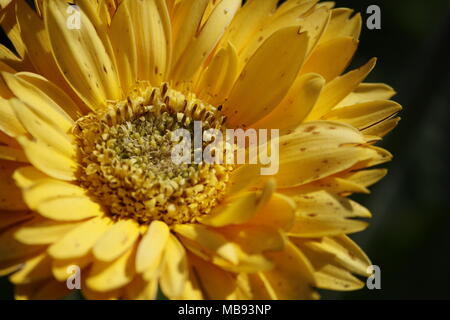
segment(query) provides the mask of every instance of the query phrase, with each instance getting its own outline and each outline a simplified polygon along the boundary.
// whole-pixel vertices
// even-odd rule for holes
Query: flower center
[[[214,129],[223,130],[224,118],[218,109],[199,100],[193,94],[185,95],[169,88],[166,84],[159,88],[154,88],[144,83],[139,83],[126,101],[116,102],[97,114],[90,114],[79,119],[74,129],[74,133],[77,138],[79,168],[78,173],[78,181],[94,198],[106,208],[111,216],[118,218],[132,218],[142,224],[147,224],[154,220],[161,220],[169,224],[195,222],[198,217],[208,214],[223,198],[232,167],[228,165],[201,163],[174,163],[172,155],[173,147],[181,142],[174,139],[174,132],[179,129],[186,129],[193,137],[194,121],[202,121],[203,130]]]

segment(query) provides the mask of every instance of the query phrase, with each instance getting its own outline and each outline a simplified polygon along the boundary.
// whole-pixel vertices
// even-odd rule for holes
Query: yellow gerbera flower
[[[0,46],[0,191],[0,269],[16,286],[16,298],[58,298],[67,294],[68,267],[79,266],[84,297],[95,299],[154,299],[158,288],[170,299],[317,299],[315,288],[350,291],[362,287],[364,283],[354,275],[366,276],[370,260],[347,235],[363,230],[368,224],[356,218],[370,218],[370,211],[346,197],[354,193],[369,193],[367,188],[387,174],[384,169],[366,169],[391,160],[390,153],[373,145],[397,125],[400,106],[389,100],[395,92],[384,84],[362,83],[374,66],[375,60],[342,76],[357,48],[362,18],[348,9],[334,9],[332,3],[313,0],[289,0],[277,7],[278,0],[249,0],[243,6],[240,0],[77,0],[75,8],[61,0],[36,0],[34,9],[21,0],[0,2],[2,8],[0,20],[16,52]],[[237,128],[280,129],[279,172],[264,180],[254,165],[191,164],[175,165],[170,156],[172,132],[179,128],[190,129],[194,120],[202,120],[209,128],[228,129]]]

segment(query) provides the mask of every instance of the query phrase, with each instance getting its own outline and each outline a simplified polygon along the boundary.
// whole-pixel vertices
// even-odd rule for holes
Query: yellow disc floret
[[[172,158],[172,150],[177,142],[172,138],[176,129],[185,129],[193,134],[193,121],[202,121],[204,129],[222,129],[224,120],[219,110],[197,99],[192,95],[185,95],[169,88],[166,84],[159,88],[154,88],[144,83],[140,83],[125,101],[110,103],[107,109],[96,114],[90,114],[78,120],[74,132],[77,139],[79,169],[78,174],[78,181],[95,199],[105,207],[111,216],[118,218],[132,218],[140,223],[147,224],[154,220],[161,220],[169,224],[194,222],[198,217],[209,213],[223,197],[226,187],[231,166],[203,163],[185,163],[175,164]]]

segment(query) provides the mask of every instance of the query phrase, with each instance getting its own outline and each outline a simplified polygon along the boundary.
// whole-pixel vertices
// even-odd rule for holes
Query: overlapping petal
[[[280,7],[275,0],[249,0],[242,6],[240,0],[210,0],[74,1],[80,7],[81,28],[66,28],[68,4],[58,0],[35,0],[35,11],[23,1],[0,1],[0,22],[18,54],[2,45],[0,51],[0,275],[12,273],[10,280],[17,285],[16,299],[57,299],[68,293],[65,283],[68,266],[77,265],[88,275],[83,280],[83,296],[94,299],[155,299],[159,288],[170,299],[315,299],[319,297],[314,288],[346,291],[361,288],[370,261],[364,253],[347,235],[366,229],[370,211],[346,197],[354,193],[369,193],[369,187],[386,175],[386,170],[373,167],[390,161],[392,154],[373,145],[397,125],[401,106],[390,100],[396,92],[388,85],[363,82],[375,65],[375,58],[359,69],[346,71],[358,45],[362,22],[361,16],[349,9],[335,8],[333,3],[314,0],[287,0]],[[225,196],[209,214],[188,224],[167,224],[158,220],[143,226],[133,220],[111,219],[106,206],[86,191],[78,181],[79,160],[73,130],[76,121],[90,111],[99,112],[113,102],[125,99],[139,80],[155,86],[165,82],[177,89],[218,107],[227,118],[226,127],[281,129],[279,172],[268,180],[260,178],[259,165],[242,165],[231,172]]]

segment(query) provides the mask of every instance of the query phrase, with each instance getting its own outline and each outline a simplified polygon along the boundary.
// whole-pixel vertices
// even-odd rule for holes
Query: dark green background
[[[450,2],[446,0],[337,0],[337,6],[353,8],[362,13],[364,20],[367,20],[366,8],[373,4],[380,5],[382,12],[382,30],[369,30],[364,26],[361,38],[361,45],[352,67],[361,65],[374,56],[379,58],[377,67],[367,80],[371,82],[384,82],[393,86],[399,93],[395,100],[403,105],[402,121],[397,129],[386,137],[382,145],[395,154],[395,160],[389,164],[390,174],[372,189],[372,195],[353,197],[370,208],[374,215],[369,229],[353,237],[371,257],[373,263],[381,267],[381,290],[364,290],[346,293],[321,292],[324,299],[450,299],[450,243],[449,176],[448,158],[450,99]],[[4,277],[0,282],[0,299],[12,299],[12,288]]]

